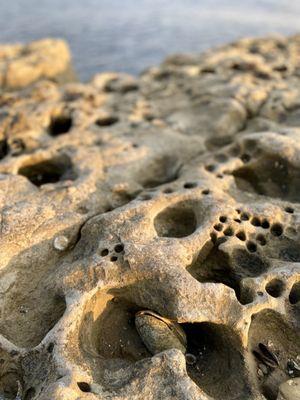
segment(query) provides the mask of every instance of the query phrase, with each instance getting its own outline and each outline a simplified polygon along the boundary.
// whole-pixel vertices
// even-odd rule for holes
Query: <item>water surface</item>
[[[138,0],[0,0],[0,42],[24,42],[49,36],[65,38],[70,44],[76,69],[82,79],[86,80],[99,71],[111,70],[138,73],[147,67],[161,62],[166,55],[176,52],[196,52],[246,36],[259,36],[271,33],[294,34],[299,29],[300,1],[282,0]]]

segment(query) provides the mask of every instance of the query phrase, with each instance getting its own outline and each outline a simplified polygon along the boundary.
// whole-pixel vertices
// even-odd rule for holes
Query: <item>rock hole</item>
[[[262,246],[265,246],[267,242],[264,236],[265,235],[260,234],[259,233],[256,237],[257,242]]]
[[[252,357],[250,368],[253,377],[256,381],[261,393],[264,395],[267,400],[276,400],[278,395],[278,390],[280,385],[290,379],[288,364],[289,360],[295,360],[300,351],[300,337],[296,329],[289,325],[283,317],[278,313],[272,310],[267,309],[262,311],[257,314],[253,315],[249,331],[248,348],[249,352]]]
[[[214,229],[219,232],[221,232],[223,229],[223,225],[220,223],[214,225]]]
[[[234,234],[234,232],[233,228],[229,227],[228,227],[223,231],[225,232],[223,232],[225,236],[233,236]]]
[[[18,174],[27,177],[28,180],[38,187],[45,184],[50,183],[55,183],[60,181],[69,180],[73,180],[77,178],[73,170],[71,161],[68,156],[64,155],[65,156],[58,156],[52,159],[42,161],[38,163],[33,164],[24,166],[19,169]]]
[[[116,256],[112,256],[110,259],[111,262],[116,262],[118,259],[118,257]]]
[[[164,192],[162,193],[169,194],[173,193],[173,189],[171,188],[166,188],[162,191]]]
[[[242,241],[246,241],[246,235],[244,231],[240,231],[236,233],[236,237],[240,240]]]
[[[95,122],[96,125],[100,127],[104,127],[111,126],[115,124],[119,121],[119,118],[113,115],[105,115],[103,116],[98,118]]]
[[[294,213],[294,209],[291,207],[286,207],[285,210],[285,212],[292,214]]]
[[[197,227],[197,219],[194,211],[191,205],[182,202],[172,206],[171,206],[162,211],[155,217],[154,222],[154,226],[158,236],[163,237],[182,238],[190,235],[196,231]]]
[[[227,221],[227,217],[225,216],[220,216],[219,219],[221,223],[225,223]]]
[[[52,353],[54,349],[54,343],[50,343],[47,347],[47,351],[48,353]]]
[[[275,278],[268,282],[268,283],[265,288],[268,294],[273,297],[276,298],[280,297],[283,292],[285,288],[285,285],[283,281],[279,279]]]
[[[202,283],[212,282],[213,283],[221,283],[231,288],[235,291],[237,298],[241,297],[240,296],[240,291],[239,278],[235,274],[230,264],[229,258],[227,254],[218,249],[219,243],[217,243],[209,252],[208,254],[203,254],[204,250],[202,250],[196,259],[191,265],[187,267],[187,271],[197,280]]]
[[[107,249],[103,249],[100,254],[102,254],[100,255],[104,257],[107,256],[109,254],[109,250]]]
[[[1,140],[0,143],[0,160],[4,158],[8,153],[9,151],[9,147],[7,143],[7,140]]]
[[[248,163],[251,159],[251,156],[248,154],[245,153],[241,155],[241,159],[244,163]]]
[[[240,190],[248,192],[275,198],[278,198],[285,201],[298,202],[300,201],[300,170],[290,165],[288,161],[279,156],[264,155],[264,156],[254,162],[254,161],[234,171],[233,175],[235,179],[236,185]]]
[[[211,192],[207,189],[206,189],[202,191],[203,196],[204,195],[207,195]]]
[[[261,224],[261,227],[264,229],[269,229],[270,225],[271,224],[267,221],[269,220],[264,219]]]
[[[208,165],[206,165],[205,168],[208,172],[213,172],[215,170],[216,166],[212,164]]]
[[[89,383],[85,382],[77,382],[77,384],[79,388],[82,392],[91,392],[91,388]]]
[[[121,253],[124,249],[124,245],[122,244],[117,244],[114,249],[116,253]]]
[[[300,282],[296,282],[298,283],[294,283],[294,285],[293,285],[289,295],[289,301],[292,305],[297,304],[300,300]]]
[[[241,215],[241,220],[245,221],[249,220],[250,217],[248,213],[244,212],[242,212]]]
[[[253,253],[257,251],[257,246],[254,242],[250,241],[247,241],[246,244],[246,246],[249,252]]]
[[[33,388],[29,388],[26,392],[24,398],[24,400],[29,400],[33,399],[36,394],[36,390]]]
[[[261,226],[261,222],[259,218],[257,217],[253,217],[250,222],[251,222],[252,225],[257,227]]]
[[[282,225],[277,223],[271,226],[271,230],[270,230],[273,235],[278,237],[282,235],[283,231]]]
[[[99,292],[88,303],[85,308],[80,328],[79,341],[79,346],[82,357],[89,366],[93,377],[94,381],[101,384],[104,388],[111,390],[111,376],[118,371],[131,365],[137,361],[150,357],[151,355],[145,346],[136,329],[135,324],[135,314],[142,309],[130,299],[136,297],[131,288],[114,291],[117,293]]]
[[[50,123],[48,130],[49,134],[54,137],[64,134],[68,133],[72,127],[73,122],[71,116],[67,114],[60,114],[62,115],[54,116],[52,117]]]
[[[242,354],[242,347],[239,339],[232,329],[223,325],[204,322],[205,323],[181,324],[187,335],[187,353],[193,355],[196,361],[191,365],[187,364],[187,371],[192,380],[209,396],[217,400],[229,400],[233,399],[232,392],[234,387],[235,398],[246,399],[252,398],[250,389],[247,381],[244,360]]]
[[[198,186],[197,182],[187,182],[184,184],[184,188],[186,189],[190,189],[195,188]]]

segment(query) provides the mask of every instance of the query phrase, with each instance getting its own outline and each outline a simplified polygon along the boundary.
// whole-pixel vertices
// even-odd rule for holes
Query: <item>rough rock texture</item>
[[[10,89],[12,90],[24,87],[40,79],[45,78],[52,79],[59,82],[69,80],[73,80],[75,76],[70,63],[70,53],[68,47],[63,40],[46,39],[33,42],[27,45],[15,44],[17,45],[0,45],[0,89]]]
[[[89,84],[71,83],[60,86],[48,80],[41,80],[28,88],[3,93],[0,98],[0,205],[1,209],[0,338],[0,392],[5,399],[94,399],[117,400],[198,399],[293,400],[299,398],[300,350],[300,36],[289,38],[249,39],[200,55],[173,55],[160,66],[151,68],[138,78],[112,73],[96,75]],[[147,309],[179,323],[186,333],[188,352],[196,357],[196,363],[187,364],[183,353],[175,348],[151,356],[134,326],[135,312]]]

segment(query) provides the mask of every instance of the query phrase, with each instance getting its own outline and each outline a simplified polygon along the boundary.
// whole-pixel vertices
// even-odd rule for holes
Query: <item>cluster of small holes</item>
[[[118,255],[124,252],[124,245],[121,243],[120,243],[116,245],[115,244],[114,251],[115,254],[113,254],[111,255],[110,260],[112,262],[116,262],[118,259]],[[102,257],[104,257],[108,256],[110,252],[108,248],[103,248],[100,253]]]

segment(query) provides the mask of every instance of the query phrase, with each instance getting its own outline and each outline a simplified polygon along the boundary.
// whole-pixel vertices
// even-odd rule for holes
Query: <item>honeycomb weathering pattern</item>
[[[2,90],[0,98],[0,184],[1,220],[0,329],[0,399],[103,399],[107,400],[182,399],[250,400],[299,399],[300,359],[300,233],[299,228],[300,206],[300,36],[288,38],[247,39],[200,55],[179,55],[170,57],[161,66],[151,68],[137,78],[122,74],[98,74],[87,84],[75,82],[59,85],[51,80],[55,75],[35,75],[44,79],[32,84],[24,71],[23,90]],[[134,326],[134,313],[146,309],[179,323],[187,335],[187,350],[197,361],[187,364],[181,350],[171,349],[152,356],[143,343]],[[8,68],[7,49],[0,62]],[[19,64],[28,52],[19,50]]]

